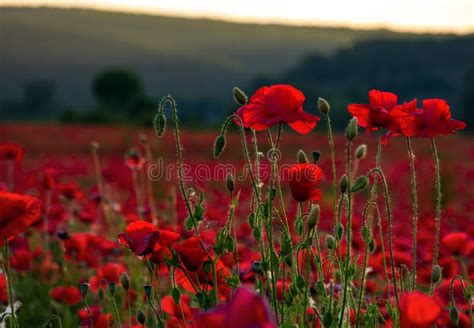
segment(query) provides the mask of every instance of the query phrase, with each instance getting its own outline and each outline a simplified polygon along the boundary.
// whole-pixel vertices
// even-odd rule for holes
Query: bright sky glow
[[[190,17],[202,17],[244,22],[293,24],[304,25],[343,26],[358,28],[374,28],[383,27],[402,31],[435,32],[474,33],[474,0],[78,0],[0,0],[0,5],[21,5],[36,6],[41,5],[103,9],[108,10]]]

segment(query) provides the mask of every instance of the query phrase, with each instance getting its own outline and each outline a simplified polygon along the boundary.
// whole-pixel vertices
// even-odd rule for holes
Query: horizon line
[[[342,29],[372,31],[383,30],[399,33],[426,34],[432,34],[455,35],[462,36],[474,34],[474,26],[460,29],[448,29],[431,27],[405,26],[394,24],[362,23],[352,23],[334,21],[332,23],[320,21],[313,23],[307,20],[298,20],[286,19],[280,20],[273,18],[258,19],[241,17],[230,15],[197,14],[189,13],[178,13],[172,10],[150,10],[135,8],[114,7],[99,5],[88,5],[32,4],[17,4],[6,2],[0,3],[0,8],[21,9],[55,9],[78,10],[84,10],[113,13],[161,17],[215,21],[228,23],[254,25],[266,25],[308,28],[323,28]]]

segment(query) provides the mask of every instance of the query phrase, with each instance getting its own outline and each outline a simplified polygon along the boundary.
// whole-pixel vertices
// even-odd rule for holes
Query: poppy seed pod
[[[83,298],[87,295],[88,290],[90,286],[88,283],[82,283],[80,286],[80,291]]]
[[[234,87],[232,91],[233,91],[233,97],[235,102],[240,105],[246,105],[248,100],[248,98],[245,94],[240,88],[236,87]]]
[[[156,115],[153,121],[155,132],[158,137],[162,137],[165,131],[166,125],[166,116],[162,113],[164,112],[159,111]]]
[[[226,144],[226,140],[224,136],[225,135],[220,135],[215,139],[213,152],[214,158],[218,158],[224,149]]]
[[[235,187],[234,185],[234,181],[233,176],[229,173],[226,178],[226,183],[227,187],[230,192],[233,192]]]
[[[121,276],[121,282],[124,289],[127,290],[130,288],[130,281],[128,275],[127,276],[126,272],[123,272]]]
[[[152,289],[152,285],[148,284],[147,284],[145,285],[144,286],[144,290],[147,297],[149,298],[151,297]]]
[[[347,175],[344,174],[341,178],[340,181],[340,185],[339,183],[341,193],[344,194],[346,191],[348,187],[348,183],[349,184]]]
[[[361,176],[357,178],[355,182],[351,188],[351,192],[354,193],[361,191],[367,188],[369,182],[369,178],[366,176]]]
[[[328,102],[323,98],[319,97],[318,100],[318,107],[321,113],[325,115],[327,115],[328,114],[330,110],[330,106]]]
[[[142,325],[144,325],[145,321],[146,321],[146,317],[144,312],[140,309],[137,312],[136,317],[137,321]]]
[[[437,283],[441,280],[442,276],[442,270],[440,266],[439,265],[435,265],[432,270],[431,277],[431,282],[433,283]]]
[[[321,156],[321,152],[319,151],[313,151],[312,154],[314,164],[316,164],[319,160]]]
[[[367,148],[366,144],[361,144],[356,148],[355,155],[358,160],[365,158],[367,154]]]
[[[345,135],[348,140],[351,141],[355,139],[357,135],[358,131],[358,121],[355,117],[351,119],[345,131]]]
[[[316,227],[319,221],[320,217],[320,206],[318,205],[316,205],[312,207],[310,212],[309,212],[307,224],[308,228],[310,231]]]
[[[298,149],[297,156],[297,162],[300,164],[308,163],[309,162],[307,157],[305,153],[301,148],[299,151]]]

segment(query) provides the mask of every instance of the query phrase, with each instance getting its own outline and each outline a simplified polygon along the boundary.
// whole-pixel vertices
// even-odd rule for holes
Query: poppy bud
[[[256,215],[253,211],[249,216],[249,224],[252,229],[255,227],[255,221]]]
[[[259,242],[261,239],[261,230],[257,227],[255,227],[253,231],[253,235],[256,241]]]
[[[234,190],[234,180],[232,175],[230,174],[228,174],[226,178],[226,181],[227,187],[230,192],[233,192]]]
[[[323,98],[319,97],[318,100],[318,107],[321,113],[326,115],[328,114],[330,110],[330,106],[328,102]]]
[[[342,236],[344,232],[344,228],[342,224],[339,224],[336,228],[336,238],[337,240],[341,240]]]
[[[313,160],[315,164],[319,161],[321,155],[320,151],[313,151],[312,154]]]
[[[310,213],[309,213],[307,222],[308,230],[311,231],[318,224],[320,217],[320,206],[318,205],[316,205],[312,207]]]
[[[173,300],[175,304],[179,304],[180,300],[181,293],[180,293],[179,289],[175,287],[176,288],[173,288],[171,293]]]
[[[97,141],[93,141],[90,143],[90,147],[91,151],[95,152],[96,151],[100,148],[99,143]]]
[[[346,191],[348,187],[348,183],[349,184],[347,175],[344,174],[341,178],[340,183],[340,190],[343,195]]]
[[[374,239],[370,239],[368,243],[368,249],[371,254],[373,254],[375,252],[376,248],[376,243]]]
[[[130,281],[128,275],[127,276],[126,272],[123,272],[121,276],[121,282],[124,289],[127,290],[130,288]]]
[[[233,90],[233,97],[235,102],[240,105],[246,105],[248,100],[248,98],[245,94],[240,88],[236,87],[234,87]]]
[[[70,238],[69,234],[67,233],[69,232],[63,231],[58,231],[57,234],[58,238],[62,240],[66,240]]]
[[[161,111],[156,114],[156,115],[153,122],[156,135],[159,137],[162,137],[165,131],[166,125],[166,117]]]
[[[205,274],[209,274],[211,270],[212,266],[212,263],[210,261],[206,261],[204,262],[203,263],[203,271]]]
[[[452,323],[457,326],[458,325],[459,317],[459,313],[456,307],[455,306],[451,307],[451,308],[449,313],[450,317]]]
[[[299,151],[298,149],[297,156],[297,161],[299,164],[303,164],[308,163],[308,160],[306,155],[304,151],[300,149]]]
[[[255,262],[254,261],[252,265],[252,269],[255,273],[259,273],[257,274],[263,273],[263,268],[261,262],[257,261],[256,261]]]
[[[354,140],[356,138],[358,131],[358,121],[356,117],[352,118],[347,126],[345,133],[346,138],[350,141]]]
[[[110,294],[113,296],[115,295],[116,289],[116,283],[114,282],[109,282],[108,285]]]
[[[437,283],[441,280],[442,276],[442,270],[440,266],[439,265],[435,265],[432,270],[431,277],[431,282],[433,283]]]
[[[369,178],[366,176],[361,176],[359,177],[358,177],[354,184],[351,188],[351,192],[354,193],[361,191],[367,188],[369,182]]]
[[[88,283],[82,283],[80,286],[80,291],[83,298],[87,295],[88,290],[90,286]]]
[[[140,309],[137,312],[136,317],[137,321],[142,325],[144,325],[145,321],[146,321],[146,317],[144,312]]]
[[[326,238],[326,242],[328,249],[333,250],[335,249],[335,241],[333,236],[331,235],[327,235]]]
[[[367,148],[366,144],[362,144],[357,147],[355,152],[356,158],[360,160],[361,159],[365,158],[367,154]]]
[[[151,297],[152,289],[152,285],[148,284],[146,284],[145,286],[144,284],[144,289],[145,293],[149,299]]]
[[[219,135],[215,140],[213,152],[214,158],[218,158],[224,149],[224,148],[226,144],[226,140],[224,136],[223,135]]]

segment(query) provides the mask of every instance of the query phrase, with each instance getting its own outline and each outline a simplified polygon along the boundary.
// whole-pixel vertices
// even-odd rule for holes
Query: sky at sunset
[[[53,6],[90,8],[120,11],[178,16],[220,19],[243,22],[272,23],[307,25],[342,26],[358,28],[375,28],[382,27],[404,31],[474,33],[474,0],[328,0],[197,0],[84,0],[80,1],[72,0],[0,0],[0,6],[18,5],[39,6],[44,5]]]

